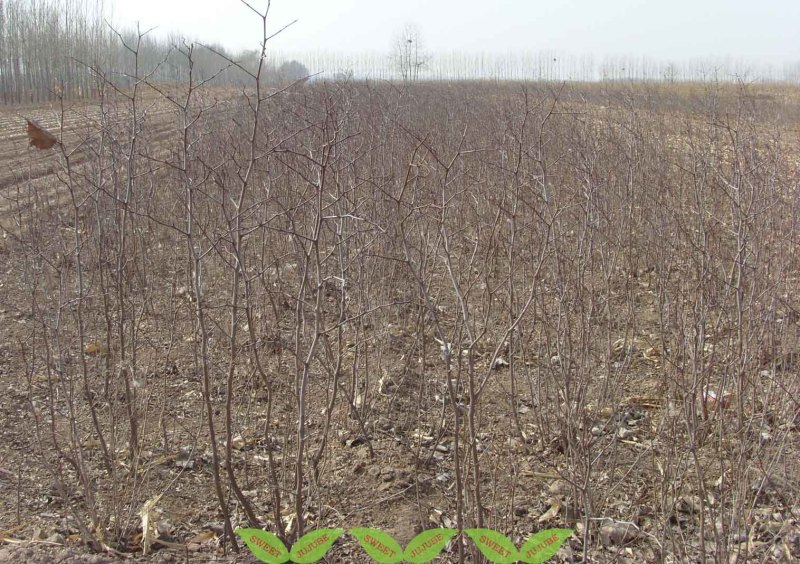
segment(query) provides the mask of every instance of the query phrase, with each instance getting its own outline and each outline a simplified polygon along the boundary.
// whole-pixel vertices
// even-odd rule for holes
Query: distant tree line
[[[295,58],[304,62],[312,73],[321,73],[327,77],[348,76],[358,79],[389,80],[434,80],[547,81],[651,81],[684,82],[711,81],[731,82],[740,80],[751,81],[800,83],[800,62],[780,64],[762,63],[732,58],[701,58],[679,61],[662,61],[640,56],[596,57],[589,55],[572,55],[553,51],[500,53],[466,53],[462,52],[428,53],[418,57],[412,44],[406,43],[407,47],[398,51],[396,47],[388,56],[385,52],[341,53],[321,51],[282,53],[277,58]]]
[[[212,80],[220,84],[239,85],[249,84],[245,73],[233,61],[246,69],[255,69],[259,61],[259,50],[230,53],[224,46],[193,43],[179,36],[158,37],[136,29],[116,29],[107,23],[103,0],[0,0],[0,103],[8,104],[40,102],[62,96],[69,99],[94,96],[100,80],[126,86],[137,76],[146,76],[153,82],[186,82],[189,77],[189,52],[194,81]],[[754,80],[800,82],[800,62],[781,65],[755,64],[731,59],[661,62],[642,57],[595,58],[590,56],[576,57],[553,52],[492,54],[443,53],[433,55],[424,50],[421,36],[415,27],[406,25],[396,37],[389,53],[340,54],[329,52],[286,54],[270,52],[263,75],[266,83],[280,84],[301,80],[313,73],[328,78],[395,80],[569,80],[573,81],[630,80],[694,81],[703,80]]]
[[[113,28],[106,20],[103,0],[0,0],[0,103],[9,104],[42,102],[62,96],[68,99],[90,97],[95,94],[100,80],[124,87],[131,84],[134,77],[148,76],[151,82],[186,82],[189,77],[189,53],[191,48],[192,72],[194,81],[212,80],[221,84],[241,85],[250,84],[244,72],[230,62],[235,61],[246,69],[255,70],[259,61],[259,50],[231,53],[222,45],[194,43],[176,35],[159,38],[143,30]],[[279,83],[298,80],[308,76],[308,71],[300,62],[292,60],[279,61],[269,58],[264,74],[265,82]]]

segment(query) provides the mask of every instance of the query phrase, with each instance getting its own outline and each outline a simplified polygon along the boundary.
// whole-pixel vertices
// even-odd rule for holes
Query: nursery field
[[[312,530],[372,527],[391,535],[402,547],[427,528],[492,528],[519,547],[538,530],[573,529],[553,562],[793,562],[800,556],[800,86],[751,84],[614,83],[570,84],[469,82],[389,84],[316,80],[268,91],[141,84],[129,92],[109,88],[98,100],[0,108],[0,544],[0,561],[157,562],[256,561],[234,530],[264,528],[289,545]],[[465,533],[449,540],[437,562],[481,562],[483,557]],[[345,533],[327,552],[326,562],[370,562],[355,537]],[[27,118],[59,141],[46,150],[28,145]]]

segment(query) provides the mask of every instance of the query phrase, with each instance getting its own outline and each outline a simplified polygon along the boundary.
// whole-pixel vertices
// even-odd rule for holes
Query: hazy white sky
[[[800,0],[357,0],[272,0],[269,29],[273,31],[295,19],[300,20],[272,42],[274,48],[287,53],[328,50],[340,52],[389,51],[392,38],[405,23],[417,24],[427,49],[434,52],[453,51],[499,53],[511,51],[555,51],[573,55],[613,56],[618,55],[642,55],[666,61],[725,56],[775,64],[800,60]],[[114,22],[125,26],[140,21],[143,27],[158,26],[160,32],[178,31],[195,39],[222,44],[234,50],[257,48],[260,36],[260,22],[239,0],[111,0]],[[267,0],[250,0],[253,7],[266,8]]]

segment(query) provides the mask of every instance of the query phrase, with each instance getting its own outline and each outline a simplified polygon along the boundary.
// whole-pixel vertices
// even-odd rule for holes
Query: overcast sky
[[[425,46],[431,52],[484,52],[488,53],[556,51],[572,55],[614,56],[621,55],[643,55],[664,61],[724,56],[774,64],[800,60],[800,0],[350,0],[272,0],[269,28],[273,31],[295,19],[300,20],[272,42],[274,48],[283,52],[334,51],[340,52],[389,51],[393,35],[406,23],[413,23],[420,29]],[[162,34],[173,30],[200,40],[220,43],[234,50],[257,48],[260,36],[260,22],[237,0],[113,0],[113,20],[119,25],[157,26]],[[250,0],[254,7],[265,8],[267,0]]]

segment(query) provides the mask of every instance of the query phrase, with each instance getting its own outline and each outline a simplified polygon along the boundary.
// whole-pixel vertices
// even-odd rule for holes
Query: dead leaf
[[[498,369],[508,367],[510,366],[510,364],[507,360],[502,357],[497,357],[493,365],[493,369]]]
[[[99,343],[93,342],[86,345],[85,350],[85,354],[92,356],[100,355],[104,355],[108,353],[108,350],[106,346]]]
[[[561,504],[558,498],[551,498],[550,502],[552,504],[550,508],[538,518],[538,522],[541,523],[548,521],[558,516],[561,510]]]
[[[660,351],[654,347],[650,347],[643,351],[642,355],[644,359],[654,364],[658,364],[660,360]]]
[[[92,439],[94,438],[90,439],[86,439],[82,444],[83,447],[90,450],[99,448],[101,443],[98,439]]]
[[[600,530],[601,543],[605,546],[622,545],[627,544],[639,538],[640,534],[638,529],[634,524],[625,522],[613,522],[613,523],[602,526]]]
[[[171,464],[176,460],[178,456],[177,453],[171,453],[158,456],[149,461],[148,467]]]
[[[151,526],[151,519],[153,511],[160,500],[163,494],[158,494],[145,502],[140,511],[142,535],[142,545],[143,555],[147,555],[148,552],[152,544],[156,537],[153,533],[155,532]]]
[[[37,123],[29,119],[26,119],[27,125],[27,132],[29,139],[29,145],[41,150],[53,148],[52,147],[59,142],[56,137],[44,129]]]
[[[715,411],[718,407],[722,409],[726,409],[730,406],[733,399],[733,393],[725,393],[721,394],[709,388],[705,388],[697,391],[703,413],[705,417],[708,417],[709,412]]]
[[[622,403],[622,405],[630,407],[655,408],[660,408],[662,404],[661,398],[649,396],[632,396],[625,399]]]
[[[158,545],[169,549],[183,551],[187,550],[187,544],[176,542],[172,542],[168,541],[158,538],[153,541],[153,545]]]
[[[213,531],[208,531],[208,530],[199,533],[190,539],[185,542],[188,543],[192,543],[201,544],[207,542],[216,538],[216,533]]]
[[[677,501],[676,506],[677,511],[682,512],[680,513],[695,514],[700,513],[703,506],[701,499],[698,496],[695,495],[691,496],[680,496]]]

